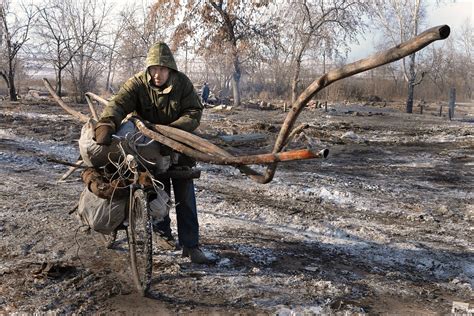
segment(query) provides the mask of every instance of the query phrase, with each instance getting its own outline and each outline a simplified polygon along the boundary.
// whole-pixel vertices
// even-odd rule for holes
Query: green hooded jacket
[[[184,74],[178,71],[174,58],[168,46],[164,43],[160,42],[153,45],[149,51],[146,60],[146,69],[126,81],[126,82],[108,104],[101,115],[101,119],[111,119],[117,128],[123,119],[130,113],[135,111],[140,117],[152,123],[172,126],[190,132],[194,130],[199,126],[202,113],[203,107],[199,98],[189,78]],[[158,88],[150,83],[152,79],[148,71],[149,67],[155,65],[164,66],[170,68],[169,78],[165,84]]]

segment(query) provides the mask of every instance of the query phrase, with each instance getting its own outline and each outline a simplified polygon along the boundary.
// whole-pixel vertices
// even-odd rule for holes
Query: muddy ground
[[[423,114],[404,114],[396,104],[379,106],[330,104],[326,113],[323,109],[305,110],[298,121],[310,125],[292,146],[296,148],[308,145],[331,149],[328,159],[280,164],[274,179],[270,184],[256,184],[231,167],[201,164],[202,176],[196,182],[202,248],[217,259],[217,265],[203,266],[191,264],[176,251],[155,250],[153,283],[150,298],[141,298],[136,294],[130,278],[126,248],[105,249],[98,235],[83,232],[74,216],[68,214],[76,203],[83,186],[77,172],[65,182],[56,182],[68,168],[47,159],[55,158],[74,162],[78,157],[77,141],[81,127],[53,103],[12,103],[2,101],[0,117],[0,313],[27,312],[156,314],[197,313],[210,314],[247,313],[274,313],[282,315],[315,313],[422,314],[449,314],[455,301],[473,305],[474,267],[473,243],[474,199],[474,104],[459,104],[454,121],[437,116],[438,104],[430,104]],[[235,144],[230,150],[248,153],[269,152],[285,115],[281,110],[242,109],[226,111],[206,109],[199,134],[224,147],[219,135],[259,133],[266,135],[265,141],[244,145]],[[87,107],[75,107],[87,114]]]

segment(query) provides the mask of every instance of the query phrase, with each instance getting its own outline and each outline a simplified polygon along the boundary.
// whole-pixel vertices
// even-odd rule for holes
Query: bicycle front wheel
[[[152,275],[152,225],[151,218],[146,197],[143,191],[139,189],[134,192],[129,211],[129,246],[132,276],[135,284],[139,292],[145,296],[150,288]]]

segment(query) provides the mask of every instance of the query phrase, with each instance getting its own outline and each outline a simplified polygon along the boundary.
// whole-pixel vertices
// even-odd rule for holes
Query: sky
[[[468,17],[472,26],[474,22],[474,0],[467,0],[461,1],[457,0],[455,1],[444,1],[444,4],[437,6],[435,5],[434,1],[430,1],[430,5],[427,12],[428,16],[426,20],[427,24],[424,28],[420,29],[420,31],[436,26],[446,24],[450,26],[452,35],[457,33],[465,21]],[[376,52],[377,41],[380,41],[381,34],[377,34],[375,30],[367,31],[365,37],[359,36],[359,44],[351,45],[351,51],[348,56],[348,62],[350,62],[367,57]]]
[[[469,18],[472,26],[474,22],[474,0],[427,0],[429,4],[427,12],[428,16],[426,20],[428,25],[420,28],[421,31],[437,25],[448,24],[451,29],[451,36],[456,35],[463,23]],[[367,57],[376,52],[377,43],[380,42],[382,34],[376,30],[367,30],[365,34],[358,37],[359,44],[353,44],[349,46],[351,50],[348,54],[348,58],[346,62],[350,62]],[[130,0],[114,0],[114,9],[119,10],[123,7],[130,4]],[[38,3],[44,0],[10,0],[14,9],[20,2],[27,3]],[[137,2],[146,3],[154,2],[152,0],[137,0]],[[436,2],[441,2],[441,5],[436,5]]]

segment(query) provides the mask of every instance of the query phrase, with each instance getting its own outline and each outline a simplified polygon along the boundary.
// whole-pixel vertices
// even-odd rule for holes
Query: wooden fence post
[[[454,116],[454,112],[456,96],[456,90],[454,87],[450,89],[449,96],[449,110],[448,112],[449,116],[449,120],[453,120],[452,119]]]

